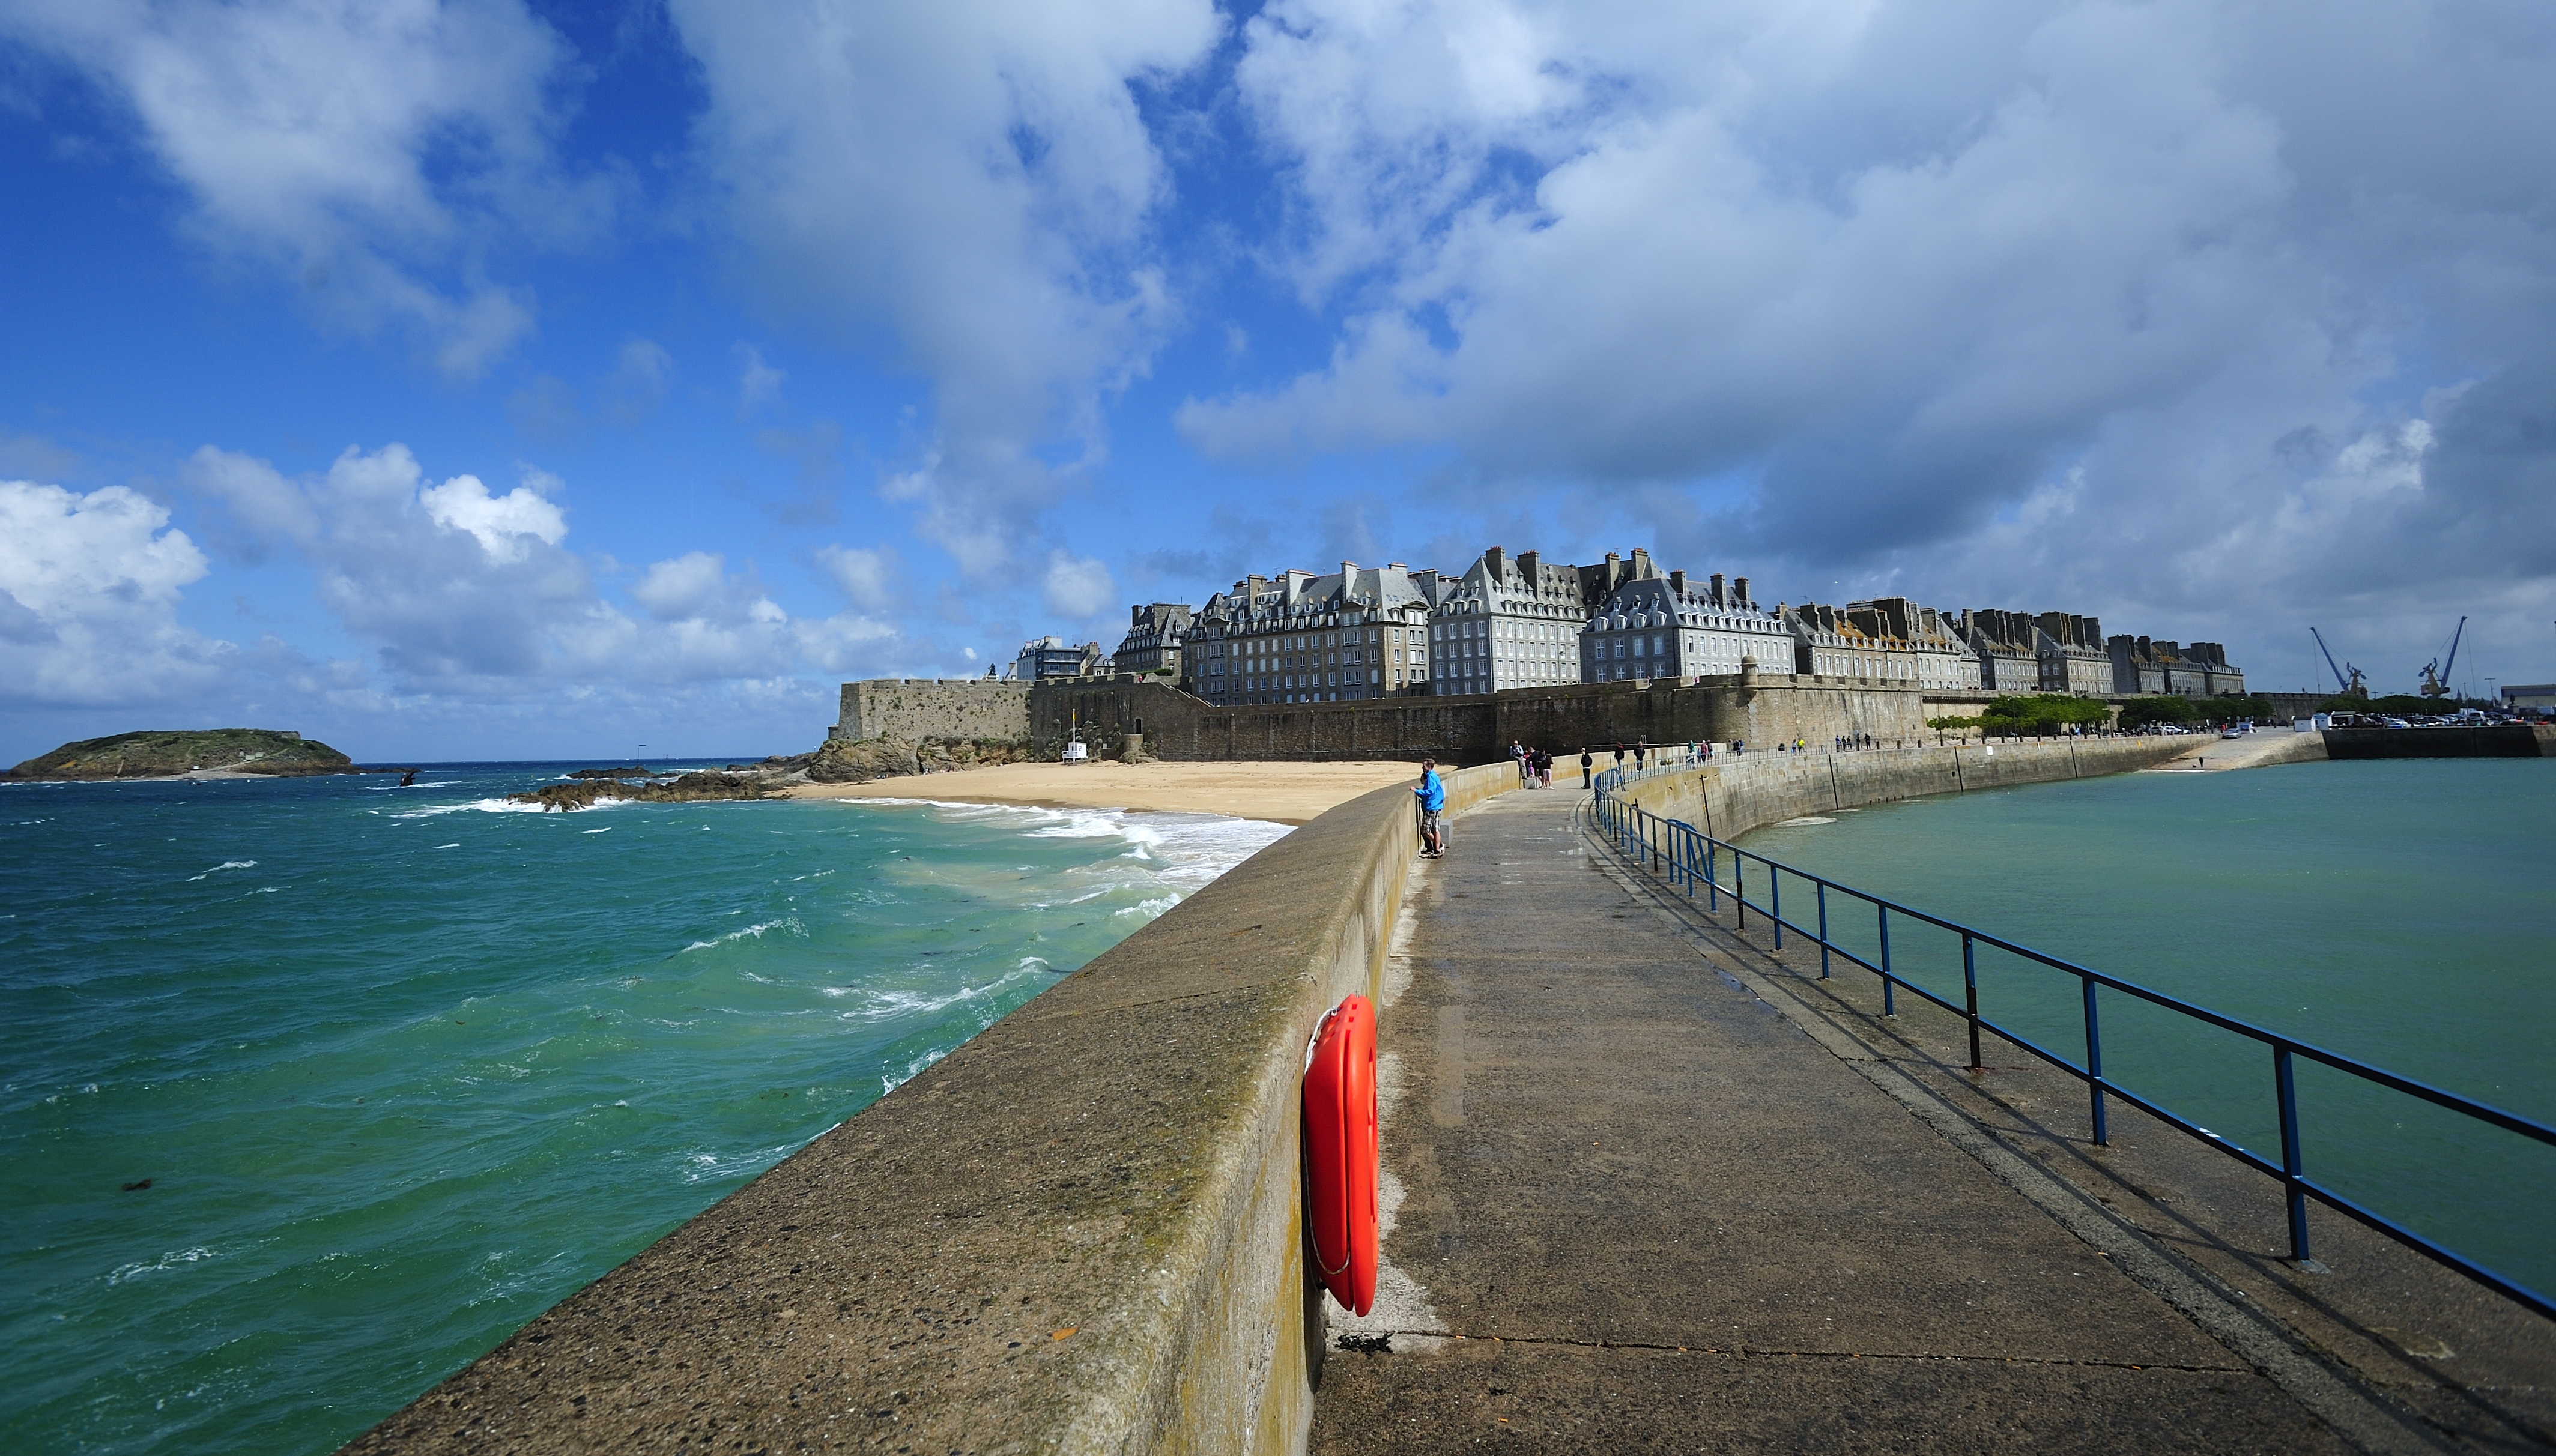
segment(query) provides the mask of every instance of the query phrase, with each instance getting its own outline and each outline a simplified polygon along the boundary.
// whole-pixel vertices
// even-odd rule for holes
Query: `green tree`
[[[2124,731],[2131,731],[2159,724],[2189,724],[2199,721],[2202,712],[2191,701],[2177,696],[2139,697],[2125,705],[2120,711],[2119,724]]]
[[[2110,720],[2109,706],[2100,699],[2061,694],[2039,694],[2028,696],[2001,696],[1991,701],[1982,712],[1983,726],[1988,732],[2008,736],[2041,736],[2057,733],[2072,725],[2100,725]]]

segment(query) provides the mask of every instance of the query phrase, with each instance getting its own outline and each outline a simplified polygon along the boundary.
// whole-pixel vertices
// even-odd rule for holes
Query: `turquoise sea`
[[[1749,851],[2546,1124],[2556,1120],[2556,763],[2527,760],[2316,763],[2222,774],[2141,773],[1809,815],[1746,837]],[[2545,1294],[2556,1293],[2556,1253],[2544,1237],[2556,1198],[2556,1151],[2302,1060],[2296,1069],[2307,1173]],[[2249,1150],[2280,1158],[2271,1053],[2263,1044],[2106,991],[2099,998],[2106,1074]],[[1981,1011],[2077,1062],[2086,1040],[2078,981],[1983,947],[1978,961]],[[1896,918],[1890,934],[1893,968],[1959,1004],[1964,994],[1959,936]],[[1833,938],[1877,959],[1875,913],[1831,895]],[[1786,918],[1809,924],[1817,913],[1812,886],[1786,876],[1781,890]],[[2025,1055],[1989,1042],[1992,1065]]]
[[[382,778],[0,787],[0,1450],[301,1453],[332,1450],[540,1312],[924,1067],[1286,830],[1232,818],[874,802],[616,804],[572,814],[527,812],[501,796],[555,778],[568,764],[432,767],[407,790]]]

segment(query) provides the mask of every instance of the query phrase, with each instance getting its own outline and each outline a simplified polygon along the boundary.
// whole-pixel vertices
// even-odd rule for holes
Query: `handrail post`
[[[1895,1016],[1894,979],[1892,974],[1887,926],[1887,905],[1876,901],[1881,970],[1884,1002],[1883,1016],[1888,1017]]]
[[[1718,913],[1720,891],[1718,879],[1719,855],[1719,843],[1708,839],[1706,846],[1706,870],[1705,879],[1707,888],[1709,911]]]
[[[1733,885],[1732,889],[1736,917],[1736,928],[1744,932],[1746,910],[1744,887],[1744,854],[1733,844]]]
[[[1773,927],[1773,948],[1778,952],[1782,949],[1784,924],[1781,914],[1780,898],[1780,868],[1770,863],[1768,873],[1770,892],[1770,915]]]
[[[2308,1199],[2303,1185],[2303,1158],[2298,1121],[2291,1049],[2286,1044],[2276,1044],[2274,1052],[2284,1175],[2293,1264],[2304,1266],[2312,1264],[2306,1216]]]
[[[1820,979],[1830,978],[1830,949],[1828,920],[1825,900],[1826,881],[1815,881],[1818,913],[1821,966]]]
[[[1967,929],[1963,935],[1966,1005],[1970,1046],[1970,1070],[1977,1072],[1982,1069],[1978,989],[1976,976],[1975,944],[1973,935]]]
[[[2104,1090],[2097,1005],[2097,987],[2093,977],[2082,975],[2087,1054],[2087,1067],[2090,1092],[2093,1141],[2097,1146],[2108,1146],[2107,1113]]]

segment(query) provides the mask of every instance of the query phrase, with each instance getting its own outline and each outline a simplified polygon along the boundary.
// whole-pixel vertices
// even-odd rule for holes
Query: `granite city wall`
[[[1375,995],[1417,838],[1409,788],[1392,786],[1348,802],[1295,830],[852,1118],[532,1323],[346,1448],[367,1453],[864,1449],[978,1452],[1301,1452],[1324,1339],[1320,1299],[1304,1278],[1298,1084],[1308,1037],[1323,1012],[1350,993]],[[1516,785],[1501,764],[1448,774],[1450,809],[1466,808]]]
[[[1512,740],[1575,756],[1580,749],[1647,738],[1652,744],[1739,740],[1764,745],[1796,739],[1820,747],[1839,734],[1868,734],[1887,743],[1927,739],[1925,696],[1920,690],[1788,674],[1744,686],[1735,678],[1563,686],[1471,696],[1394,698],[1342,703],[1218,707],[1168,685],[1121,679],[1051,680],[1037,684],[1029,699],[1030,735],[1043,746],[1059,747],[1077,732],[1096,755],[1111,755],[1141,721],[1146,752],[1170,760],[1416,760],[1426,754],[1454,764],[1500,761]]]
[[[830,736],[857,739],[896,738],[913,744],[928,738],[1016,741],[1029,737],[1029,683],[988,679],[877,679],[842,683],[837,722]]]

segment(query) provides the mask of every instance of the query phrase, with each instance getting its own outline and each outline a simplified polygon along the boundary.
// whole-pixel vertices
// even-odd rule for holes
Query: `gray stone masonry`
[[[927,738],[1018,741],[1029,737],[1029,682],[980,678],[929,679],[896,678],[845,682],[841,687],[838,721],[831,736],[859,739],[890,737],[917,743]]]

